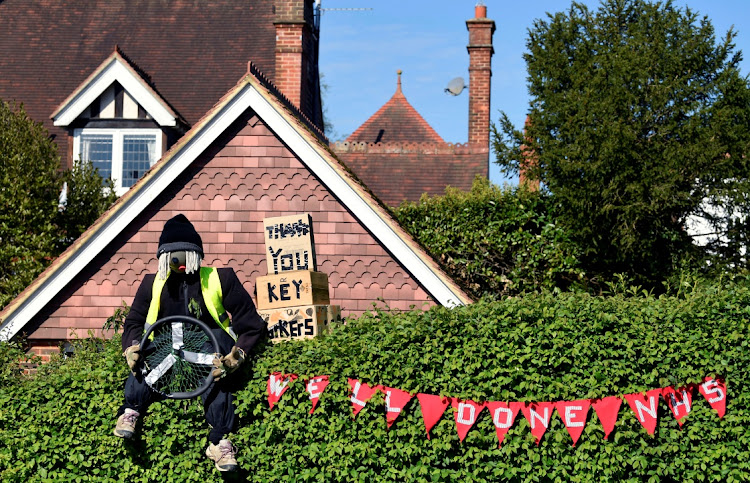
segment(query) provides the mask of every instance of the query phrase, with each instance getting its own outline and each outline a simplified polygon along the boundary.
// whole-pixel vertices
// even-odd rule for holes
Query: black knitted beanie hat
[[[200,236],[187,218],[182,214],[178,214],[166,222],[159,240],[159,244],[157,252],[157,259],[163,253],[167,252],[188,251],[194,251],[199,253],[202,258],[204,255],[202,241]]]

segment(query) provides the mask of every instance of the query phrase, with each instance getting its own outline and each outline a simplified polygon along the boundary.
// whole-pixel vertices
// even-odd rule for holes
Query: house
[[[88,0],[4,0],[0,2],[0,100],[22,104],[31,118],[43,124],[58,145],[64,167],[69,168],[76,159],[87,159],[115,181],[118,194],[122,194],[219,100],[246,71],[251,60],[315,126],[323,126],[318,67],[318,26],[313,0],[200,0]]]
[[[468,49],[470,60],[468,143],[462,144],[446,143],[411,105],[406,98],[402,88],[401,72],[399,70],[396,90],[392,97],[374,114],[344,141],[333,145],[333,150],[378,197],[390,206],[397,206],[403,201],[417,201],[423,194],[442,195],[446,186],[469,190],[476,175],[489,176],[490,93],[491,77],[492,38],[495,28],[495,22],[487,18],[487,7],[479,4],[475,9],[475,18],[466,21],[469,37]]]
[[[205,265],[233,267],[246,289],[253,294],[255,278],[267,273],[263,226],[264,218],[306,212],[312,215],[318,271],[328,273],[331,303],[341,305],[344,316],[358,315],[377,305],[400,309],[438,304],[449,306],[471,303],[471,299],[401,227],[372,193],[355,178],[330,149],[321,131],[252,64],[245,75],[132,186],[122,197],[15,299],[0,312],[0,339],[7,340],[25,333],[34,351],[44,356],[57,349],[59,343],[73,337],[86,337],[90,331],[104,337],[111,335],[101,327],[123,301],[130,303],[144,275],[157,269],[156,251],[158,239],[166,219],[183,212],[194,224],[204,241]]]

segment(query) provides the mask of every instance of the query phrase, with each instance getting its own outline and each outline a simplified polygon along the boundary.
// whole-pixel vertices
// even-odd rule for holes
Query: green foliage
[[[54,220],[57,213],[57,203],[60,187],[58,172],[60,166],[56,145],[49,140],[43,127],[29,118],[21,106],[16,110],[0,99],[0,207],[0,262],[0,308],[6,304],[36,277],[56,253],[56,233]]]
[[[28,354],[23,350],[23,342],[17,341],[11,341],[9,342],[0,342],[0,387],[17,383],[23,376],[23,367],[25,364],[34,365],[39,363],[39,358],[35,356]]]
[[[698,286],[675,297],[606,297],[567,293],[530,295],[452,309],[437,307],[425,312],[375,313],[337,327],[330,335],[304,342],[289,342],[261,348],[235,401],[241,425],[231,439],[239,448],[238,461],[244,469],[238,479],[256,481],[663,481],[742,481],[750,474],[750,397],[748,323],[750,316],[750,282],[746,280],[718,286]],[[127,443],[111,435],[127,369],[121,355],[119,336],[110,341],[83,340],[76,342],[76,356],[43,366],[38,376],[0,388],[0,480],[5,481],[214,481],[219,477],[204,455],[208,430],[197,400],[186,405],[171,400],[155,405],[140,427],[138,439]],[[460,444],[450,408],[426,439],[418,401],[414,397],[391,429],[387,431],[382,394],[377,394],[353,420],[346,377],[406,390],[483,401],[553,401],[619,395],[672,385],[700,382],[705,375],[724,375],[728,385],[727,415],[721,420],[697,392],[692,411],[681,430],[662,400],[656,434],[650,437],[624,404],[610,441],[604,441],[601,426],[593,412],[575,449],[558,415],[538,447],[521,415],[499,449],[489,413],[484,411],[464,442]],[[300,375],[272,411],[268,409],[266,390],[268,375],[276,371]],[[323,373],[332,377],[313,415],[302,380]]]
[[[88,162],[77,165],[70,171],[62,172],[56,145],[51,141],[42,125],[32,120],[21,107],[15,108],[0,99],[0,204],[3,208],[0,212],[0,309],[4,306],[33,281],[38,274],[108,208],[115,198],[110,188],[108,195],[102,195],[102,179]],[[58,203],[63,181],[68,183],[68,202],[66,210],[59,212]]]
[[[750,141],[750,87],[739,71],[740,52],[734,53],[733,30],[717,41],[712,23],[689,9],[677,9],[671,2],[653,3],[643,0],[605,0],[595,13],[577,2],[568,10],[536,21],[530,30],[525,57],[529,73],[530,121],[524,134],[514,129],[504,114],[492,137],[499,164],[508,172],[517,172],[523,161],[523,144],[532,149],[537,163],[529,170],[553,195],[559,208],[560,222],[573,232],[585,248],[584,266],[590,273],[602,273],[607,281],[613,273],[624,272],[639,283],[657,287],[679,259],[690,254],[693,245],[684,228],[690,215],[704,215],[718,232],[711,250],[716,253],[735,256],[728,265],[748,264],[736,248],[749,240],[746,223],[733,217],[747,209],[749,188],[747,155]],[[713,202],[703,206],[704,198]]]
[[[65,209],[60,211],[56,220],[60,233],[60,247],[64,249],[84,232],[94,221],[116,201],[117,197],[115,193],[113,181],[109,178],[103,181],[96,168],[89,161],[82,161],[74,164],[73,168],[64,172],[61,179],[67,184],[68,194]]]
[[[114,334],[118,333],[121,328],[123,328],[124,322],[130,310],[130,306],[124,301],[122,301],[121,306],[117,308],[112,316],[108,317],[104,324],[102,328],[105,330],[113,330]]]
[[[488,180],[477,177],[470,191],[466,192],[449,188],[444,196],[431,197],[425,196],[417,203],[405,203],[395,210],[395,215],[401,224],[441,263],[445,270],[476,298],[486,295],[499,296],[546,288],[568,288],[584,277],[578,262],[580,252],[567,233],[556,224],[550,210],[549,196],[516,188],[502,188],[490,184]]]

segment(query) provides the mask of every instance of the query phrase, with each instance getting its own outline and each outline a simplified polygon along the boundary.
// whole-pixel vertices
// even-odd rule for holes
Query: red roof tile
[[[488,150],[477,146],[442,143],[405,144],[401,143],[380,144],[376,145],[360,143],[336,143],[334,150],[347,165],[382,201],[391,206],[397,206],[403,201],[417,201],[424,192],[432,196],[444,194],[446,186],[450,186],[466,191],[470,189],[476,175],[489,177]]]
[[[347,142],[381,143],[398,142],[445,142],[436,132],[408,102],[401,89],[401,70],[398,75],[397,90],[388,102],[387,102],[359,128],[347,138]]]
[[[58,144],[64,160],[67,149],[67,134],[64,129],[53,126],[50,117],[54,110],[118,47],[151,85],[190,125],[194,125],[236,82],[247,70],[248,60],[252,62],[271,79],[275,79],[275,53],[274,0],[239,1],[231,0],[175,0],[169,1],[133,0],[4,0],[0,2],[0,99],[22,103],[31,118],[43,123]]]

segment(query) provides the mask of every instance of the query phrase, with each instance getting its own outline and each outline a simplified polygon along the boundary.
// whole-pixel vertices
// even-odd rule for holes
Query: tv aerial
[[[444,91],[452,95],[452,96],[456,96],[460,95],[464,88],[469,87],[465,83],[464,79],[461,77],[456,77],[450,81]]]
[[[372,11],[374,8],[361,8],[357,7],[353,8],[322,8],[322,0],[315,0],[315,7],[320,13],[324,13],[327,11],[344,11],[348,12],[367,11]]]

